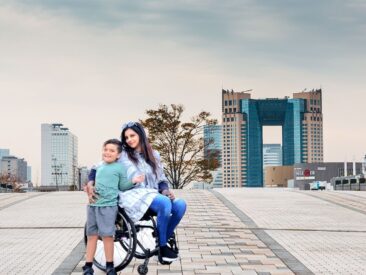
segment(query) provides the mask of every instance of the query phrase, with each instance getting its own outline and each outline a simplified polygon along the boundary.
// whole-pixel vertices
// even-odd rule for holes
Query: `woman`
[[[140,123],[134,122],[130,122],[123,125],[121,135],[121,142],[124,149],[119,160],[127,169],[127,177],[130,181],[137,176],[141,177],[141,182],[135,184],[133,188],[120,193],[119,205],[123,207],[130,218],[135,222],[139,221],[149,209],[157,214],[157,227],[159,235],[159,243],[160,249],[159,258],[160,262],[171,262],[178,259],[178,255],[167,246],[167,242],[182,218],[186,210],[186,204],[184,200],[175,198],[174,193],[169,188],[163,169],[159,153],[153,150],[148,141],[144,128]],[[90,198],[92,192],[88,192]]]

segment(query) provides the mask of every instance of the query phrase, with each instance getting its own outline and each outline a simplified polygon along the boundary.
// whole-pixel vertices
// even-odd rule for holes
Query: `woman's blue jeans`
[[[150,206],[150,209],[157,213],[157,228],[159,236],[159,245],[164,247],[167,243],[167,240],[171,237],[176,227],[179,223],[184,215],[186,210],[186,202],[182,199],[177,199],[171,200],[166,196],[158,194],[154,199]]]

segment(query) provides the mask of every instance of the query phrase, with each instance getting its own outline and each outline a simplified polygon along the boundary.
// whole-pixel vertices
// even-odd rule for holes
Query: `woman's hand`
[[[132,179],[132,183],[134,184],[144,182],[145,178],[145,177],[142,173],[142,175],[137,176]]]
[[[94,182],[95,181],[89,181],[84,187],[84,191],[86,192],[88,197],[89,203],[95,203],[97,199],[97,197],[95,193]]]
[[[166,189],[162,191],[162,195],[164,195],[168,197],[172,200],[176,199],[175,198],[175,195],[174,194],[171,190],[167,189]]]

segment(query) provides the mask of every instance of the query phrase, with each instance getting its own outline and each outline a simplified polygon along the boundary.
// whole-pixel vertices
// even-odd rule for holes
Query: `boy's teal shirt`
[[[104,163],[97,168],[96,175],[95,184],[96,188],[95,190],[97,194],[98,200],[90,206],[116,206],[118,203],[118,192],[126,190],[132,188],[133,184],[127,178],[127,172],[125,167],[120,163],[114,162],[112,163]]]

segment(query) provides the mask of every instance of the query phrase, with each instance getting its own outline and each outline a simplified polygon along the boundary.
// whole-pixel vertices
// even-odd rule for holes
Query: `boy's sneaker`
[[[165,262],[170,262],[168,263],[175,261],[179,259],[178,255],[174,252],[167,246],[165,245],[160,247],[160,251],[159,260]]]
[[[107,268],[106,270],[106,274],[109,275],[117,275],[117,274],[114,267],[110,267],[112,268]]]
[[[83,271],[83,275],[94,275],[94,271],[92,267],[87,266],[83,266],[82,269]]]

